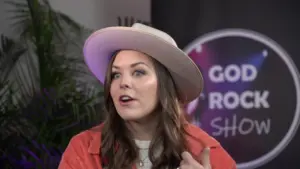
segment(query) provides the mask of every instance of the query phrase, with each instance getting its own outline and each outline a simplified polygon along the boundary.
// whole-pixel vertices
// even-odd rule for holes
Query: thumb
[[[206,147],[207,148],[204,148],[203,152],[201,154],[201,162],[204,168],[206,169],[210,169],[211,164],[210,163],[210,148]]]
[[[183,158],[184,163],[191,164],[195,162],[194,158],[192,156],[189,152],[185,151],[181,154],[182,160]]]

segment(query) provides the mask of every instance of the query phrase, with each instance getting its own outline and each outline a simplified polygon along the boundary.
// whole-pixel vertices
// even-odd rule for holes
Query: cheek
[[[150,80],[141,84],[143,85],[141,86],[143,91],[143,93],[147,94],[145,95],[146,99],[150,100],[148,101],[155,99],[156,101],[157,97],[156,98],[157,94],[157,81],[156,79],[152,79]]]
[[[116,87],[114,86],[117,86],[112,83],[110,89],[110,94],[113,100],[115,100],[115,99],[117,92]]]

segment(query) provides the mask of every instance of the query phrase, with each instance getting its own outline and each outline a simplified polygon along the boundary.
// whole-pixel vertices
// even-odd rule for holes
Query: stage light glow
[[[266,57],[268,56],[268,52],[265,48],[262,53],[263,56]]]
[[[194,49],[196,49],[196,53],[201,53],[202,51],[202,45],[201,44],[197,45],[198,46]]]

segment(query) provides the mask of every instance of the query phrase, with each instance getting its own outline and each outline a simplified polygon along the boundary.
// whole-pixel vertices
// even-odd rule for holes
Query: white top
[[[135,142],[136,144],[139,149],[139,160],[136,164],[137,168],[138,169],[151,169],[152,165],[152,164],[148,156],[148,155],[150,144],[151,141],[137,140],[135,140]],[[139,161],[142,161],[143,165],[144,166],[140,166],[140,162]]]

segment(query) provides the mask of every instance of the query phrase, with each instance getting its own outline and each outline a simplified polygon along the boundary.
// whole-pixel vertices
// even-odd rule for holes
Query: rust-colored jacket
[[[63,155],[58,169],[102,169],[100,157],[101,128],[102,124],[91,130],[87,130],[80,133],[72,138]],[[219,142],[210,136],[205,132],[199,128],[189,123],[186,130],[194,137],[187,136],[189,146],[192,154],[199,155],[202,151],[205,146],[210,148],[210,158],[212,169],[236,169],[236,164],[234,160],[230,156],[222,147]],[[132,169],[136,169],[135,164]]]

